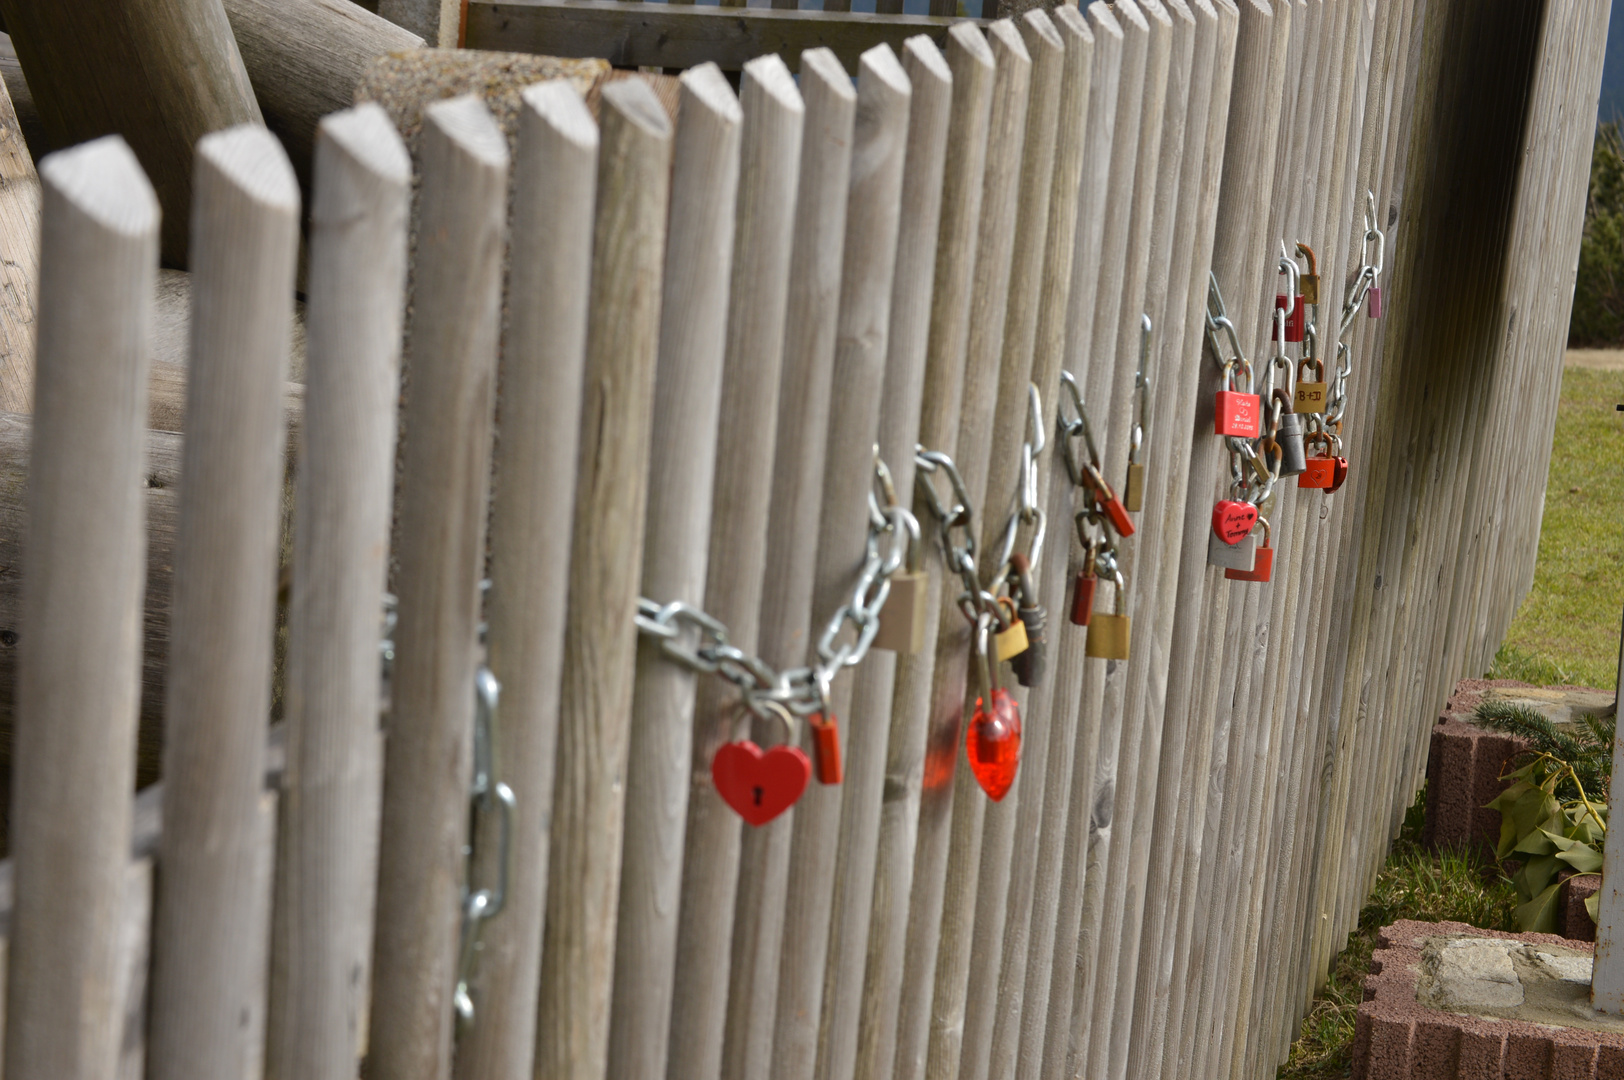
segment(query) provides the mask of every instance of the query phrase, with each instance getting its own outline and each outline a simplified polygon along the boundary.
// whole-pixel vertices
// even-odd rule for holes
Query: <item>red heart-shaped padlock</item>
[[[1343,484],[1347,478],[1349,466],[1346,457],[1336,457],[1333,462],[1332,479],[1330,485],[1327,489],[1327,494],[1335,493]]]
[[[1231,545],[1237,544],[1250,533],[1258,517],[1257,507],[1249,503],[1231,500],[1221,500],[1215,505],[1212,517],[1212,527],[1215,534],[1225,543]]]
[[[992,692],[992,709],[988,711],[983,700],[979,699],[967,733],[966,749],[971,769],[978,782],[993,801],[1001,801],[1012,785],[1017,771],[1021,738],[1021,723],[1018,706],[1007,690],[999,688]]]
[[[751,825],[760,826],[772,820],[795,803],[806,788],[811,774],[811,764],[806,754],[798,747],[781,745],[764,752],[753,742],[745,740],[725,744],[717,750],[712,763],[713,783],[724,801]]]

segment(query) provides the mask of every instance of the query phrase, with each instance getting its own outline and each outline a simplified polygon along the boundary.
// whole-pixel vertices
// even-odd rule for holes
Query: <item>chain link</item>
[[[973,508],[961,475],[951,457],[945,453],[917,446],[915,484],[917,492],[937,524],[940,549],[948,571],[959,575],[963,588],[957,602],[959,609],[973,626],[984,612],[998,619],[996,595],[981,586],[977,561]],[[944,503],[933,479],[938,474],[947,477],[952,503]]]
[[[1029,384],[1026,437],[1023,443],[1020,474],[1001,541],[997,569],[992,590],[996,593],[1011,592],[1018,588],[1018,575],[1012,564],[1019,533],[1023,525],[1031,529],[1030,540],[1025,554],[1028,566],[1038,566],[1046,534],[1046,516],[1039,503],[1037,461],[1046,446],[1046,440],[1040,393],[1035,384]]]
[[[642,634],[658,640],[666,657],[698,673],[718,675],[742,689],[744,705],[763,720],[776,718],[775,705],[798,717],[828,712],[830,687],[837,672],[863,661],[879,629],[879,614],[890,592],[890,578],[904,565],[910,548],[919,542],[919,524],[910,512],[898,504],[890,472],[875,452],[874,489],[869,492],[869,528],[864,562],[847,602],[834,614],[817,642],[818,664],[779,671],[763,660],[731,643],[726,625],[695,606],[678,600],[664,605],[640,597],[635,623]]]

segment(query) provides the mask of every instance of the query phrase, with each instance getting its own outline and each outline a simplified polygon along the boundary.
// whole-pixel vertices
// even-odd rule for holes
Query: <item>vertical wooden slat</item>
[[[1071,837],[1086,835],[1071,819],[1084,812],[1073,786],[1075,760],[1086,734],[1078,725],[1084,671],[1086,635],[1071,628],[1068,608],[1075,569],[1072,543],[1074,486],[1067,469],[1051,466],[1044,496],[1046,514],[1053,527],[1040,571],[1045,603],[1051,613],[1052,727],[1046,769],[1029,942],[1030,955],[1023,992],[1015,1075],[1025,1078],[1042,1076],[1053,979],[1069,973],[1055,958],[1057,948],[1074,957],[1083,865],[1073,852]],[[1075,20],[1093,37],[1093,57],[1090,66],[1082,170],[1078,185],[1076,219],[1069,237],[1052,238],[1071,247],[1072,271],[1068,289],[1053,297],[1041,318],[1048,329],[1043,339],[1056,339],[1061,370],[1079,368],[1102,267],[1099,253],[1110,173],[1124,41],[1122,29],[1107,5],[1097,2]],[[1061,389],[1056,382],[1044,417],[1056,416]],[[1061,992],[1071,994],[1069,980]]]
[[[976,259],[960,425],[954,455],[971,503],[982,516],[982,539],[988,517],[988,477],[997,421],[999,371],[1002,360],[1032,62],[1013,20],[1003,19],[987,28],[996,63]],[[940,926],[931,945],[936,957],[933,978],[916,984],[906,978],[897,1067],[899,1076],[949,1077],[958,1071],[972,946],[984,811],[987,800],[970,770],[959,762],[963,724],[974,708],[975,693],[954,675],[960,668],[940,664],[932,704],[933,724],[944,736],[943,754],[952,747],[952,817],[938,826],[950,830],[943,861],[925,873],[916,865],[916,888],[923,883],[925,904],[916,903],[916,913],[930,912],[933,892],[940,906]],[[952,641],[967,641],[971,636],[962,615],[958,616]],[[921,853],[942,852],[943,843],[921,843]],[[944,585],[945,592],[963,591],[951,582]]]
[[[32,408],[36,330],[34,312],[39,270],[40,193],[39,180],[9,94],[0,83],[0,213],[0,234],[8,254],[0,269],[0,357],[0,411],[28,414]]]
[[[1045,240],[1053,188],[1062,76],[1065,66],[1065,42],[1045,11],[1033,9],[1015,23],[1031,60],[1030,86],[1017,195],[1017,209],[994,425],[990,447],[987,489],[979,536],[982,579],[989,582],[1000,570],[1001,541],[1011,513],[1018,511],[1024,440],[1031,438],[1029,395],[1034,382],[1034,350],[1047,254]],[[1037,696],[1018,684],[1007,668],[1000,675],[1025,717],[1038,721],[1023,729],[1016,783],[1000,802],[985,805],[973,931],[959,1075],[967,1080],[985,1080],[990,1063],[994,1022],[1001,1003],[995,990],[1004,961],[1005,926],[1008,921],[1016,823],[1028,791],[1037,796],[1042,789],[1029,787],[1034,775],[1041,784],[1049,724],[1030,707]],[[1059,377],[1050,372],[1043,384]]]
[[[420,146],[422,178],[412,316],[406,341],[410,383],[402,422],[404,447],[399,516],[398,615],[383,789],[373,996],[369,1062],[378,1078],[449,1076],[452,1032],[451,992],[455,983],[472,756],[475,657],[484,553],[508,160],[505,139],[481,102],[470,94],[425,108]]]
[[[142,489],[149,346],[159,221],[158,201],[128,146],[115,135],[43,159],[39,359],[28,493],[28,555],[24,572],[11,833],[15,886],[7,977],[6,1074],[13,1077],[112,1077],[118,1048],[122,994],[115,968],[128,865],[145,547]]]
[[[476,1022],[457,1042],[454,1066],[460,1080],[528,1080],[534,1058],[537,996],[548,872],[549,812],[552,803],[571,533],[560,512],[574,503],[586,340],[598,131],[581,97],[567,80],[554,80],[523,91],[516,153],[508,284],[509,320],[503,347],[495,485],[490,539],[489,664],[501,687],[495,744],[497,776],[514,791],[513,852],[504,910],[482,929],[479,959],[469,986]]]
[[[631,78],[604,87],[599,116],[601,130],[579,468],[576,493],[539,1007],[536,1073],[557,1077],[600,1077],[605,1070],[624,803],[621,781],[625,766],[636,632],[634,622],[642,547],[672,140],[670,121],[646,82]]]
[[[727,571],[707,575],[703,608],[729,628],[731,642],[749,652],[756,649],[772,477],[791,250],[805,108],[785,63],[775,53],[748,62],[739,83],[743,120],[739,187],[709,542],[709,564]],[[677,983],[671,1005],[669,1053],[666,1072],[672,1080],[718,1075],[727,1005],[734,895],[738,879],[741,821],[709,782],[712,756],[740,723],[734,690],[720,679],[701,681],[695,708],[676,956]]]
[[[933,571],[927,583],[925,645],[917,655],[897,659],[886,762],[886,790],[882,800],[868,959],[864,979],[856,1074],[867,1080],[890,1076],[897,1051],[899,1006],[903,993],[905,966],[923,963],[927,982],[935,954],[923,958],[908,949],[917,934],[935,935],[940,908],[916,920],[910,916],[921,820],[945,816],[951,770],[927,777],[928,761],[952,762],[956,747],[950,738],[927,750],[937,666],[944,656],[956,652],[959,586]],[[947,140],[953,151],[944,162],[925,359],[925,375],[917,440],[930,450],[951,450],[956,446],[963,381],[994,72],[994,55],[980,29],[964,21],[948,30],[946,61],[953,80]],[[965,666],[959,662],[956,677],[962,698]],[[922,530],[934,526],[927,513],[921,520]]]
[[[417,35],[432,47],[456,48],[461,46],[460,36],[462,12],[462,0],[376,0],[375,9],[379,15]]]
[[[287,376],[300,201],[297,181],[279,143],[264,127],[244,125],[202,138],[196,149],[191,252],[194,272],[182,501],[171,620],[164,772],[165,827],[160,847],[164,886],[155,913],[150,1074],[162,1078],[258,1077],[263,1065],[269,894],[261,892],[262,863],[275,862],[259,827],[265,731],[269,707],[285,438],[281,392]]]
[[[888,335],[888,345],[877,446],[892,475],[899,500],[908,500],[913,490],[915,448],[918,441],[941,210],[953,78],[946,59],[929,38],[921,34],[906,41],[901,61],[912,88]],[[906,655],[876,652],[856,671],[849,710],[847,766],[830,918],[831,940],[824,986],[817,1075],[823,1080],[853,1075],[864,1000],[865,969],[873,948],[871,915],[888,902],[877,896],[876,873],[887,778],[887,743],[892,724],[879,722],[892,711],[897,669],[909,659]]]
[[[296,496],[293,587],[288,622],[287,685],[287,763],[283,775],[266,1073],[276,1079],[338,1080],[353,1075],[364,1049],[372,949],[381,763],[378,729],[380,622],[390,524],[411,163],[393,126],[379,107],[368,104],[323,120],[315,142],[315,195],[311,211],[306,401]]]
[[[874,463],[885,368],[911,94],[911,82],[890,47],[882,43],[860,57],[838,319],[829,408],[814,579],[810,646],[818,641],[829,622],[852,600],[852,585],[865,564]],[[830,927],[830,909],[844,786],[810,784],[796,808],[787,885],[771,1076],[809,1080],[815,1069]],[[852,679],[836,678],[828,702],[833,717],[846,720],[843,748],[852,725],[864,719],[851,716]],[[838,640],[849,640],[852,629],[842,628]],[[808,647],[808,664],[819,659]]]
[[[643,538],[667,203],[671,170],[671,124],[645,80],[626,80],[604,87],[599,123],[603,129],[586,346],[586,372],[567,623],[547,895],[546,933],[542,939],[537,1072],[556,1077],[600,1077],[606,1068],[615,920],[620,871],[620,832],[626,811],[619,777],[624,774],[637,628],[633,625]]]
[[[1204,66],[1205,50],[1213,49],[1210,100],[1194,92],[1188,128],[1194,143],[1185,158],[1180,211],[1173,242],[1174,253],[1191,250],[1184,282],[1170,281],[1163,331],[1153,351],[1152,397],[1155,403],[1149,469],[1167,470],[1163,509],[1164,546],[1154,607],[1160,651],[1166,653],[1174,630],[1180,561],[1187,555],[1181,526],[1187,511],[1192,443],[1204,435],[1193,430],[1204,366],[1211,363],[1201,345],[1215,228],[1214,218],[1228,125],[1239,11],[1233,4],[1221,0],[1213,5],[1198,3],[1193,8],[1198,22],[1197,65]],[[1152,846],[1143,886],[1144,915],[1135,988],[1134,1035],[1128,1047],[1128,1075],[1157,1075],[1164,1059],[1168,1000],[1171,996],[1178,897],[1167,886],[1178,867],[1176,846],[1163,841]],[[1170,839],[1188,793],[1183,786],[1184,769],[1200,729],[1197,718],[1168,715],[1164,704],[1175,690],[1167,666],[1150,670],[1143,708],[1146,723],[1164,725],[1154,803],[1154,836]],[[1175,335],[1182,311],[1183,331]]]
[[[791,260],[765,564],[758,629],[758,654],[777,669],[805,665],[812,636],[812,595],[839,303],[856,100],[852,81],[832,52],[821,48],[802,53],[799,84],[806,106]],[[722,1073],[729,1080],[749,1080],[769,1074],[779,980],[779,956],[785,922],[784,905],[794,808],[765,826],[744,832],[734,912],[730,980]],[[752,735],[760,746],[783,740],[782,728],[757,722]]]
[[[709,63],[684,72],[676,133],[651,446],[641,592],[656,602],[702,603],[706,589],[708,545],[739,164],[741,106],[718,68]],[[635,811],[626,816],[609,1043],[609,1076],[615,1080],[656,1080],[664,1075],[674,986],[683,839],[690,779],[696,674],[665,657],[660,641],[648,638],[639,644],[626,772],[626,798]]]

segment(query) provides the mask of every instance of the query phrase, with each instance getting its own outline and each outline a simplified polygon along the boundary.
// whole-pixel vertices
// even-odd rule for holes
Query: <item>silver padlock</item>
[[[1282,414],[1276,441],[1281,453],[1279,475],[1283,477],[1299,475],[1306,470],[1306,454],[1300,416],[1294,412],[1286,411]]]
[[[1249,572],[1253,571],[1255,559],[1255,536],[1250,534],[1234,545],[1227,544],[1215,534],[1209,533],[1208,563],[1212,566]]]

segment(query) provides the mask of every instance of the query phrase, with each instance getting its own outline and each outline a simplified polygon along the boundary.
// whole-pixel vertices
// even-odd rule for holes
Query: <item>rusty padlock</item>
[[[1315,254],[1311,248],[1299,241],[1296,245],[1297,251],[1306,257],[1308,264],[1308,272],[1299,276],[1299,288],[1303,302],[1310,305],[1318,305],[1320,301],[1320,280],[1317,270],[1317,262]]]

